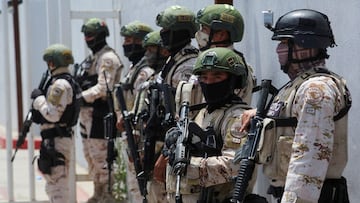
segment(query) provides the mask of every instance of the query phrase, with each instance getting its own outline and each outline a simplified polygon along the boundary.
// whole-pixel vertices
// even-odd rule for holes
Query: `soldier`
[[[195,133],[188,127],[189,135],[188,142],[184,143],[189,149],[190,157],[187,167],[182,170],[186,171],[180,183],[180,191],[183,202],[229,202],[232,195],[232,191],[234,186],[233,177],[237,175],[238,171],[238,166],[232,162],[236,151],[243,145],[246,139],[246,133],[241,133],[237,130],[241,127],[240,119],[243,112],[251,107],[242,101],[234,92],[235,89],[240,89],[246,86],[247,78],[247,73],[245,64],[241,57],[231,49],[220,47],[209,49],[201,53],[197,60],[193,70],[194,75],[198,75],[201,88],[207,104],[203,113],[197,116],[202,116],[201,123],[197,123],[202,129],[202,133]],[[179,160],[175,155],[174,151],[179,150],[175,144],[180,132],[178,128],[172,128],[167,134],[165,141],[166,145],[164,153],[169,156],[169,160],[170,168],[168,168],[167,190],[170,202],[175,202],[176,191],[175,176],[179,171],[180,165],[183,160]]]
[[[151,27],[148,25],[139,21],[133,21],[121,28],[120,34],[124,37],[123,48],[125,55],[132,63],[126,75],[120,84],[123,90],[124,97],[126,101],[126,108],[131,111],[134,106],[134,101],[142,84],[154,74],[154,70],[148,65],[146,56],[145,55],[145,49],[142,44],[146,34],[153,31]],[[128,157],[129,148],[134,146],[128,146],[126,136],[123,136],[122,141],[122,147],[121,147],[123,156],[129,161],[126,162],[127,172],[127,178],[126,178],[129,202],[141,202],[143,198],[140,193],[138,184],[136,180],[137,175],[131,158]],[[115,97],[115,109],[117,116],[117,127],[122,133],[124,130],[123,123],[123,119],[117,99]],[[133,132],[137,141],[139,136],[138,130]],[[115,91],[119,91],[117,88]]]
[[[135,103],[138,104],[134,106],[134,113],[138,119],[142,119],[141,115],[145,112],[149,114],[153,113],[150,106],[151,101],[150,91],[149,89],[150,85],[155,83],[155,80],[170,54],[170,52],[162,46],[162,43],[159,31],[155,31],[147,34],[144,38],[143,45],[146,49],[145,55],[147,56],[147,60],[149,65],[153,68],[155,72],[153,76],[145,83],[143,83],[142,88],[137,97]],[[154,180],[152,176],[151,170],[150,170],[148,176],[148,202],[157,203],[167,203],[165,185],[165,183]],[[161,151],[163,144],[163,140],[156,138],[156,140],[151,140],[151,141],[155,143],[154,150],[152,153],[150,148],[144,148],[144,155],[147,153],[150,156],[144,156],[143,164],[144,165],[157,159]],[[145,133],[148,133],[146,125],[145,125],[144,136],[144,143],[150,140],[145,138],[150,135]],[[147,167],[153,170],[154,165]],[[157,130],[156,134],[160,133]],[[153,159],[151,160],[144,160],[146,159]],[[152,130],[156,131],[155,129]]]
[[[269,139],[267,145],[275,144],[275,150],[270,151],[272,159],[264,163],[264,173],[269,179],[271,185],[268,192],[278,199],[278,202],[286,203],[349,202],[347,191],[346,181],[342,174],[347,162],[347,114],[351,104],[351,98],[344,79],[326,68],[325,59],[329,57],[326,48],[335,46],[334,36],[327,16],[317,11],[308,9],[301,9],[289,12],[280,17],[276,23],[275,28],[270,28],[274,33],[271,39],[280,41],[276,50],[282,71],[289,76],[290,81],[282,87],[272,103],[267,115],[274,120],[276,129],[266,128],[270,129],[264,138],[274,134],[275,139]],[[243,127],[239,130],[244,131],[250,117],[254,115],[254,110],[243,115]]]
[[[109,180],[106,161],[107,155],[107,141],[104,135],[104,117],[110,110],[107,99],[107,89],[112,90],[115,83],[119,81],[121,72],[123,65],[118,56],[112,48],[107,45],[106,38],[110,34],[105,21],[97,18],[90,18],[82,27],[81,32],[84,32],[85,42],[93,54],[86,58],[77,72],[76,76],[83,90],[80,99],[84,101],[80,113],[80,131],[83,138],[83,151],[88,164],[89,173],[93,179],[94,187],[94,195],[88,201],[88,203],[103,201],[105,202],[114,200],[107,190],[108,183],[114,184],[112,178]]]
[[[236,90],[237,94],[248,104],[251,105],[252,91],[257,82],[253,73],[253,69],[246,63],[244,54],[234,49],[234,42],[239,42],[243,39],[244,26],[244,22],[242,17],[239,11],[231,5],[225,4],[213,4],[215,5],[210,5],[198,11],[196,19],[200,25],[200,29],[196,32],[195,37],[198,43],[200,50],[203,51],[209,48],[214,47],[226,47],[234,51],[242,58],[246,65],[246,69],[248,73],[247,83],[246,87],[242,88],[241,91]]]
[[[170,54],[168,50],[162,46],[161,36],[160,35],[160,31],[155,31],[148,33],[144,38],[143,42],[143,46],[146,50],[145,54],[148,65],[155,70],[155,74],[159,73],[161,69],[165,63]]]
[[[121,82],[124,91],[124,95],[126,99],[127,109],[132,109],[135,96],[141,85],[145,81],[154,73],[154,70],[147,64],[147,60],[145,54],[146,49],[142,45],[145,35],[154,30],[148,25],[139,21],[134,21],[122,27],[120,33],[124,38],[123,48],[125,56],[132,62],[128,72],[125,77]]]
[[[72,152],[73,143],[72,139],[73,135],[73,131],[72,127],[77,123],[80,108],[76,99],[76,94],[81,91],[77,84],[71,75],[68,66],[74,62],[71,50],[62,44],[53,44],[46,49],[43,56],[44,60],[47,64],[51,77],[44,90],[34,89],[31,94],[31,98],[34,99],[32,116],[33,122],[40,124],[41,134],[42,139],[40,153],[40,157],[38,161],[38,165],[39,169],[43,174],[46,181],[46,192],[51,203],[69,203],[69,168],[70,156]]]
[[[195,37],[195,33],[198,29],[198,25],[195,21],[195,14],[186,7],[175,5],[167,8],[156,16],[156,24],[162,28],[160,31],[161,39],[164,47],[170,52],[170,56],[155,80],[160,84],[168,84],[175,90],[180,81],[191,81],[192,69],[198,55],[198,49],[191,45],[191,39]],[[154,179],[165,184],[166,166],[167,160],[161,154],[155,165],[154,174]],[[194,94],[192,104],[196,104],[201,102],[202,98],[202,94]]]

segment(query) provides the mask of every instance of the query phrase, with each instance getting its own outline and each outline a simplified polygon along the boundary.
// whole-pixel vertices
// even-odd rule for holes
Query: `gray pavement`
[[[15,160],[12,164],[13,176],[13,186],[14,200],[10,201],[8,192],[12,190],[8,188],[10,180],[7,163],[10,161],[7,157],[7,152],[5,148],[0,148],[0,202],[47,202],[47,196],[45,192],[45,181],[41,175],[37,168],[36,161],[32,167],[34,167],[34,176],[29,173],[30,169],[29,155],[28,150],[18,150]],[[88,181],[76,182],[76,197],[77,203],[81,203],[86,201],[92,194],[93,188],[92,183]],[[87,171],[83,165],[76,164],[76,173],[86,175]],[[30,184],[32,177],[34,177],[35,186],[33,189],[35,191],[33,195],[30,194],[32,190]],[[38,150],[35,150],[35,154],[38,154]],[[31,200],[32,195],[35,199]]]

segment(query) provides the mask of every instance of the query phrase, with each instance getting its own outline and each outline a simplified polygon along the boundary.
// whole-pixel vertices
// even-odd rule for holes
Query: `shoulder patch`
[[[314,85],[312,86],[311,86],[305,90],[305,95],[304,93],[306,103],[313,105],[318,104],[322,101],[324,97],[324,93],[323,92],[319,86]]]
[[[55,106],[57,106],[60,102],[61,98],[63,94],[64,90],[58,87],[53,87],[55,88],[51,88],[50,93],[49,91],[48,101]]]
[[[103,60],[103,63],[104,67],[105,67],[109,68],[113,66],[113,61],[114,60],[107,58]]]

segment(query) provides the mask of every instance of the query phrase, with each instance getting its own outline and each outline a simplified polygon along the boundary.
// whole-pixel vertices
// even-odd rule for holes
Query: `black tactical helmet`
[[[293,39],[294,43],[302,47],[307,48],[320,48],[324,49],[328,47],[332,47],[337,44],[335,44],[334,38],[328,17],[324,14],[314,10],[306,9],[299,9],[287,13],[280,17],[276,23],[275,27],[273,30],[274,33],[271,40],[279,40],[288,38]]]

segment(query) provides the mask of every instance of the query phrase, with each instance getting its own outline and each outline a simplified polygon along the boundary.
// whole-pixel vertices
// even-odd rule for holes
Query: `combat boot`
[[[94,183],[94,193],[92,197],[88,199],[87,203],[98,203],[102,200],[104,193],[103,195],[104,188],[106,185],[98,183]]]

